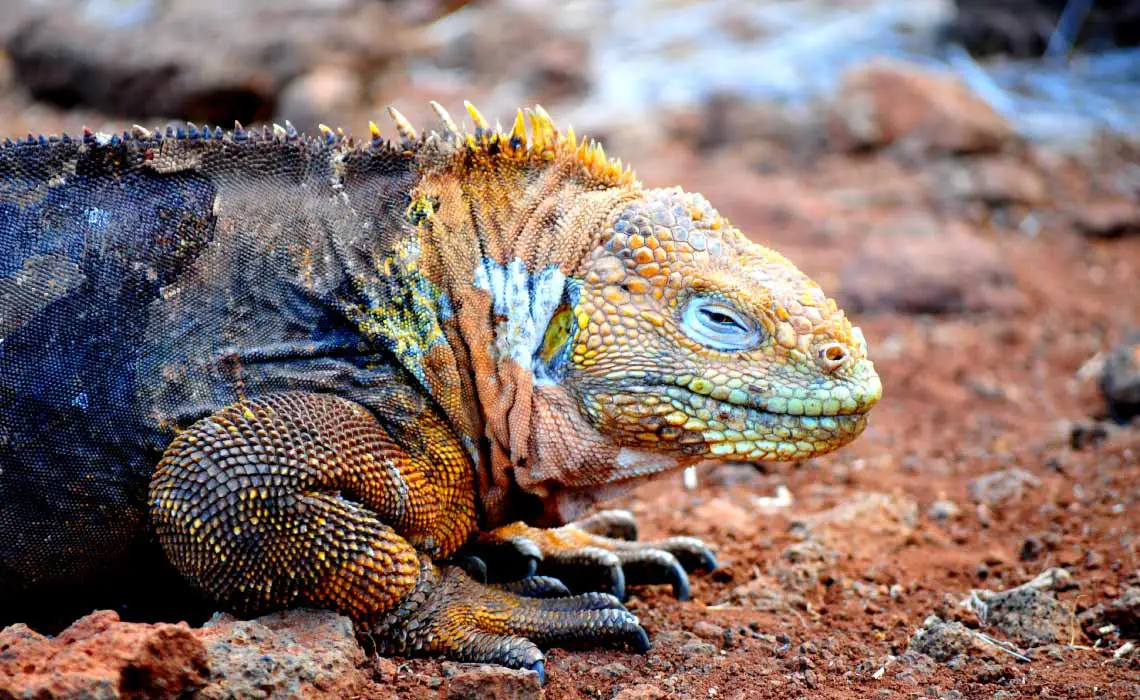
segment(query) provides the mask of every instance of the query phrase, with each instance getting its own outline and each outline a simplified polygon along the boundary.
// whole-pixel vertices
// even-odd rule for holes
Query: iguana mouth
[[[623,417],[618,421],[626,434],[632,433],[638,445],[647,449],[668,449],[672,446],[691,457],[737,458],[743,460],[788,461],[811,458],[838,449],[858,437],[866,427],[867,413],[877,401],[881,390],[877,384],[870,384],[856,392],[837,392],[841,398],[858,395],[858,401],[815,402],[807,405],[770,396],[744,403],[720,399],[673,384],[643,384],[640,388],[621,397],[609,397]],[[647,416],[643,400],[647,395],[665,398],[654,403]],[[817,408],[835,410],[827,415],[803,415],[803,409],[815,412]]]
[[[741,459],[782,461],[804,459],[830,452],[854,440],[865,429],[867,418],[866,410],[815,416],[803,415],[733,404],[708,397],[700,397],[703,401],[696,400],[690,396],[690,420],[684,424],[678,443],[703,447],[708,455],[725,458],[735,455]]]

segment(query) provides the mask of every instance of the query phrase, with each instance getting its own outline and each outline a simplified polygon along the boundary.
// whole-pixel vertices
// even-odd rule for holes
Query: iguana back
[[[369,383],[388,382],[395,369],[376,360],[376,353],[342,312],[352,264],[370,258],[396,236],[389,214],[406,207],[410,160],[384,142],[334,164],[335,148],[321,139],[273,138],[272,133],[248,132],[238,138],[198,134],[87,136],[46,144],[34,139],[0,147],[0,534],[0,601],[27,589],[99,579],[103,574],[152,575],[159,564],[147,520],[147,484],[174,431],[247,395],[296,389],[350,394]],[[142,568],[123,568],[135,554],[145,557]]]

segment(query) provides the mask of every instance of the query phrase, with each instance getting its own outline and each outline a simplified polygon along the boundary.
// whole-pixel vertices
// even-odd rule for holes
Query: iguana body
[[[594,144],[559,134],[541,108],[503,134],[470,109],[476,128],[467,134],[442,113],[442,131],[419,138],[397,113],[402,140],[357,143],[328,131],[310,140],[288,130],[150,134],[23,141],[0,148],[0,602],[41,590],[75,590],[110,570],[133,571],[130,559],[156,537],[179,572],[210,596],[243,613],[299,604],[329,607],[351,615],[385,649],[538,666],[542,657],[534,646],[595,638],[644,643],[637,621],[609,595],[542,598],[565,589],[544,577],[497,587],[477,584],[458,568],[436,566],[467,543],[486,552],[507,544],[566,578],[600,566],[620,595],[622,575],[684,587],[684,572],[707,556],[695,540],[627,543],[628,519],[606,514],[578,526],[546,531],[642,476],[712,458],[800,459],[837,448],[859,435],[881,388],[858,335],[821,290],[780,255],[748,242],[701,197],[676,190],[645,190]]]

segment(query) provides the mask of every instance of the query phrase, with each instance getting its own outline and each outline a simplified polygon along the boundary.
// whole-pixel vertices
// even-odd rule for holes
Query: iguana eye
[[[750,349],[758,345],[762,337],[760,324],[729,303],[722,300],[705,297],[696,297],[686,305],[682,315],[682,329],[692,339],[711,348],[723,351],[737,351]]]

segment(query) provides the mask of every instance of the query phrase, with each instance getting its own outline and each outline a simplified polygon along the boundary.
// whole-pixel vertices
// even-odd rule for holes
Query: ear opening
[[[536,379],[549,383],[557,383],[564,378],[569,368],[573,341],[578,331],[578,326],[568,295],[564,294],[562,302],[556,309],[544,333],[543,339],[536,353],[534,366]]]

